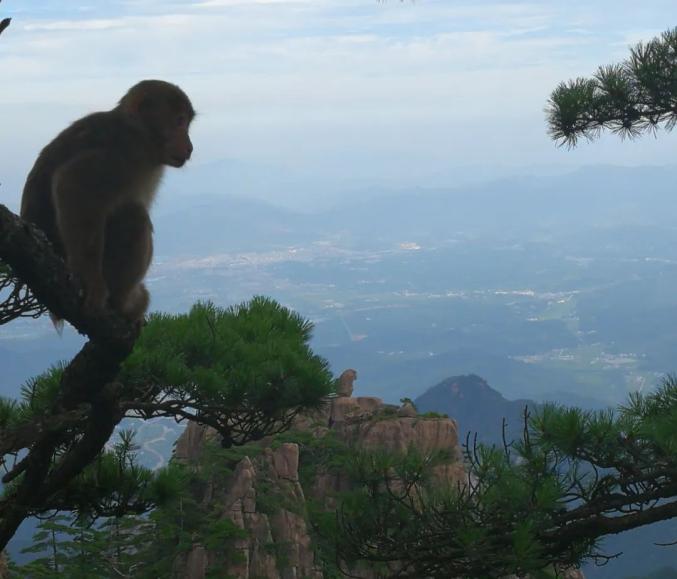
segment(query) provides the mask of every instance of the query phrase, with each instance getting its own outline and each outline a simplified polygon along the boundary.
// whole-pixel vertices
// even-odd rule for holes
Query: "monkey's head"
[[[158,80],[144,80],[133,86],[121,100],[118,107],[125,112],[139,118],[158,147],[159,163],[175,167],[182,167],[191,156],[193,148],[189,135],[190,124],[195,116],[195,112],[187,95],[176,85]]]

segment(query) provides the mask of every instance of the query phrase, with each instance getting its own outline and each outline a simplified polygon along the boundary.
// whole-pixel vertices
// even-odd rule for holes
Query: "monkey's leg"
[[[132,291],[128,294],[125,302],[120,305],[120,313],[132,321],[139,321],[143,319],[144,315],[148,308],[150,301],[150,296],[148,291],[143,283],[140,283],[132,289]]]
[[[151,262],[153,249],[152,238],[152,225],[146,209],[140,203],[129,203],[120,207],[110,216],[106,225],[106,233],[103,265],[104,275],[109,292],[112,307],[122,314],[135,320],[143,317],[149,302],[149,297],[145,286],[141,283]]]

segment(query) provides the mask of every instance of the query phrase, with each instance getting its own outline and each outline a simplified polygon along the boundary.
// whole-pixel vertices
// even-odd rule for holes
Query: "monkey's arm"
[[[103,309],[109,296],[103,273],[103,259],[106,222],[108,217],[119,202],[121,196],[120,192],[119,173],[116,174],[115,165],[105,151],[91,151],[79,155],[62,166],[54,173],[52,185],[52,194],[56,215],[56,221],[70,271],[78,276],[84,285],[85,293],[85,307],[95,311]]]

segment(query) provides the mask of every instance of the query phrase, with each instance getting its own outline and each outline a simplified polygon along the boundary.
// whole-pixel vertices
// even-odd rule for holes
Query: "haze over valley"
[[[557,177],[518,178],[456,189],[373,194],[362,202],[351,200],[324,211],[301,213],[262,202],[227,196],[182,196],[171,190],[164,194],[156,211],[156,259],[148,279],[155,310],[182,312],[197,300],[211,300],[220,305],[234,305],[259,294],[272,296],[315,322],[314,347],[331,362],[335,374],[350,366],[359,369],[358,391],[396,401],[402,396],[415,396],[447,376],[477,372],[508,398],[554,399],[594,407],[621,402],[629,391],[654,387],[662,375],[674,369],[677,260],[674,255],[677,231],[671,218],[677,211],[673,190],[677,169],[597,167]],[[20,381],[76,351],[77,338],[68,333],[60,340],[45,317],[39,321],[21,320],[3,328],[0,350],[4,367],[11,368],[2,393],[14,393]]]

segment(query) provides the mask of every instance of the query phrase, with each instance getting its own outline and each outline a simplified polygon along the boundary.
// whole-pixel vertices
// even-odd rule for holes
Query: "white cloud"
[[[199,8],[210,8],[227,7],[240,6],[263,5],[284,5],[307,4],[321,2],[321,0],[207,0],[199,2],[192,3],[192,7]]]
[[[644,0],[662,8],[652,17],[622,16],[626,0],[597,7],[580,0],[556,0],[547,3],[418,1],[410,2],[363,0],[206,0],[195,2],[144,0],[96,3],[90,10],[38,9],[44,2],[35,0],[33,13],[24,8],[2,40],[0,78],[8,79],[0,93],[0,112],[12,111],[3,122],[3,135],[20,134],[19,142],[0,136],[0,174],[15,170],[22,175],[45,140],[79,114],[112,107],[127,87],[141,78],[165,78],[178,82],[192,95],[200,115],[195,128],[196,162],[226,157],[283,165],[322,176],[334,173],[417,176],[453,173],[455,167],[478,163],[507,164],[554,163],[565,157],[546,140],[543,109],[549,93],[559,80],[593,71],[597,65],[611,60],[615,50],[638,30],[654,30],[677,14],[660,0]],[[586,148],[587,162],[607,154],[613,147]],[[565,158],[583,161],[577,152]]]
[[[27,24],[23,29],[28,32],[45,31],[85,31],[89,30],[98,31],[124,27],[125,23],[124,19],[93,19],[89,20],[60,20],[41,23]]]

